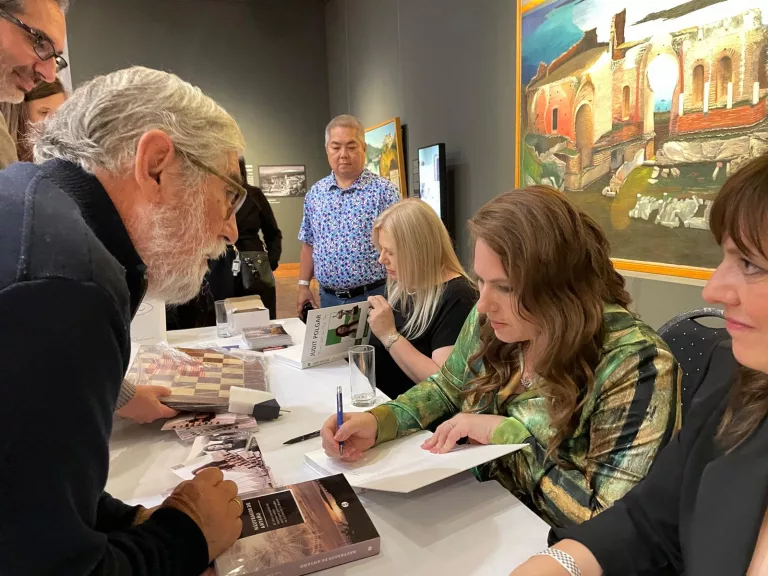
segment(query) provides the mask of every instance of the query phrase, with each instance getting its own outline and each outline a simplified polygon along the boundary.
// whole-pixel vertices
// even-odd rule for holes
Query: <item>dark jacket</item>
[[[215,316],[214,305],[215,301],[255,293],[260,295],[272,318],[276,316],[276,294],[274,286],[258,286],[255,290],[247,291],[243,287],[241,275],[233,276],[232,265],[235,258],[234,250],[230,247],[222,257],[215,261],[209,261],[209,271],[201,287],[200,293],[190,302],[176,306],[167,306],[166,311],[166,326],[169,331],[215,325]],[[271,206],[260,188],[245,184],[248,196],[236,216],[239,237],[236,246],[239,251],[264,251],[264,244],[259,234],[262,230],[271,267],[274,271],[278,266],[282,250],[282,234],[278,226]]]
[[[264,251],[264,244],[266,242],[266,249],[271,266],[274,271],[277,267],[282,253],[282,234],[278,226],[271,206],[260,188],[245,184],[248,194],[243,205],[237,213],[236,218],[239,236],[236,246],[241,251]],[[259,235],[260,229],[265,237],[263,243]]]
[[[734,576],[746,574],[766,509],[768,491],[768,422],[764,421],[753,435],[727,456],[715,438],[728,400],[729,386],[720,386],[691,408],[681,431],[660,454],[647,478],[611,508],[580,526],[555,532],[558,539],[569,538],[581,542],[591,550],[608,576],[662,575],[683,574],[687,576]]]
[[[130,528],[137,511],[104,493],[109,467],[109,442],[114,408],[130,356],[130,322],[146,288],[145,269],[111,200],[97,179],[73,164],[56,160],[39,166],[20,162],[0,173],[0,405],[5,409],[0,443],[0,575],[151,575],[198,576],[208,565],[207,543],[194,520],[174,509],[161,509],[142,525]]]

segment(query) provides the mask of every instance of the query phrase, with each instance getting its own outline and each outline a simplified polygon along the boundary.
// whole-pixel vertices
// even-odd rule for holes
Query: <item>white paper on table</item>
[[[130,331],[132,343],[143,345],[155,344],[166,340],[166,322],[165,305],[163,301],[148,299],[141,303],[131,324]]]
[[[322,449],[305,454],[305,463],[311,468],[322,475],[344,474],[352,487],[389,492],[407,493],[432,484],[523,448],[526,444],[480,445],[469,444],[458,446],[446,454],[433,454],[421,448],[422,443],[432,436],[432,432],[422,431],[407,437],[382,444],[366,452],[363,458],[357,462],[351,463],[328,457]]]

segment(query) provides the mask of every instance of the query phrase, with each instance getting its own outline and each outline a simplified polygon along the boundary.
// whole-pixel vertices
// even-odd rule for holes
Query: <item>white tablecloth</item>
[[[382,538],[382,552],[379,556],[328,570],[323,574],[360,576],[397,575],[506,575],[515,567],[546,546],[548,526],[496,482],[479,483],[468,473],[408,495],[367,492],[360,497]],[[286,440],[318,429],[328,416],[335,412],[335,387],[349,382],[349,365],[341,361],[302,371],[277,362],[267,353],[272,390],[281,406],[290,411],[275,422],[261,423],[257,435],[264,457],[279,484],[288,484],[312,479],[316,476],[304,463],[304,453],[320,447],[320,440],[316,439],[289,446],[281,445]],[[154,498],[178,484],[179,478],[170,471],[170,467],[183,461],[190,447],[179,442],[174,432],[160,432],[161,422],[142,426],[117,420],[110,444],[110,473],[106,491],[123,500],[153,504]],[[206,343],[237,344],[239,339],[217,340],[215,328],[168,333],[168,342],[174,346]],[[304,324],[298,319],[279,320],[297,343],[303,340]]]

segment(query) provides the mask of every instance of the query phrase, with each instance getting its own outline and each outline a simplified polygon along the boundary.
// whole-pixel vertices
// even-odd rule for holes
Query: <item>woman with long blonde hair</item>
[[[345,441],[343,459],[355,462],[370,447],[422,429],[436,429],[423,448],[434,453],[447,453],[463,438],[479,444],[528,444],[525,448],[477,469],[479,479],[496,479],[554,527],[581,523],[611,506],[646,475],[660,448],[669,441],[679,424],[679,367],[668,348],[656,333],[627,310],[630,299],[621,276],[612,268],[607,238],[595,222],[559,191],[539,185],[503,194],[488,202],[468,223],[474,240],[474,268],[480,291],[478,303],[466,321],[450,357],[437,372],[393,401],[361,414],[347,414],[341,429],[329,418],[321,432],[325,451],[339,458],[338,442]]]
[[[420,199],[405,199],[391,206],[378,217],[373,226],[373,242],[380,254],[379,261],[387,270],[387,299],[381,296],[370,297],[371,310],[368,319],[372,332],[371,343],[376,349],[376,381],[379,388],[391,397],[395,397],[439,370],[449,355],[465,321],[477,299],[476,290],[467,276],[456,255],[446,228],[432,208]]]

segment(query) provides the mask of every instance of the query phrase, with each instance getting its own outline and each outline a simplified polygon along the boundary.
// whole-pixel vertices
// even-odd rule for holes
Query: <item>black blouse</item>
[[[660,454],[648,476],[613,507],[580,526],[555,531],[558,539],[573,539],[587,546],[599,562],[607,576],[673,575],[702,576],[745,575],[751,561],[768,502],[768,421],[764,420],[753,435],[727,455],[715,437],[727,404],[730,387],[724,383],[700,402],[694,403],[680,432]]]
[[[445,287],[434,317],[424,333],[409,342],[420,352],[429,358],[436,349],[454,345],[465,321],[477,300],[477,293],[473,286],[462,276],[445,282]],[[393,399],[411,388],[415,384],[400,368],[395,361],[385,349],[383,343],[371,333],[370,344],[375,347],[376,379],[377,388]],[[395,324],[398,331],[402,330],[408,319],[399,310],[394,310]]]

